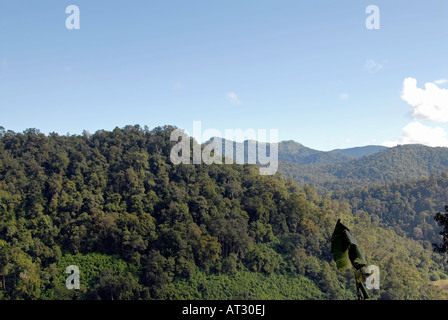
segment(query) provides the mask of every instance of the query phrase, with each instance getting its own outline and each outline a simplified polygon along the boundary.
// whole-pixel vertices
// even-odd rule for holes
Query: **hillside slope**
[[[75,295],[80,299],[355,299],[352,271],[339,272],[331,256],[330,241],[335,223],[339,217],[350,227],[369,263],[377,265],[381,271],[381,289],[371,293],[374,299],[431,299],[444,297],[444,293],[427,282],[446,277],[447,272],[444,258],[416,241],[398,236],[395,232],[381,228],[365,214],[352,215],[350,205],[319,196],[313,188],[300,186],[278,174],[274,176],[260,176],[258,168],[252,165],[173,165],[168,158],[174,143],[170,141],[170,132],[175,128],[168,126],[152,129],[129,126],[120,129],[73,136],[45,135],[31,129],[23,133],[1,132],[0,137],[0,268],[2,280],[0,299],[71,299]],[[66,269],[70,264],[79,266],[81,274],[81,289],[76,291],[65,289]]]
[[[353,212],[362,211],[366,212],[371,216],[373,221],[377,221],[381,227],[392,227],[397,233],[407,237],[411,237],[417,240],[426,240],[437,244],[440,240],[439,234],[440,229],[434,218],[435,211],[444,211],[444,205],[448,204],[448,173],[445,172],[440,175],[433,174],[429,177],[415,179],[405,182],[400,182],[366,188],[361,188],[348,192],[335,193],[333,197],[342,201],[347,201],[351,205]]]

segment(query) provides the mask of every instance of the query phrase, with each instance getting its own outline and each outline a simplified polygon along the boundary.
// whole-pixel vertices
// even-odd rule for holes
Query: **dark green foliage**
[[[415,179],[401,183],[392,183],[381,186],[374,186],[367,188],[361,188],[348,192],[338,192],[333,194],[333,198],[350,203],[354,214],[361,211],[368,212],[371,219],[383,227],[392,229],[399,234],[423,242],[430,242],[434,243],[440,241],[439,231],[439,227],[433,218],[435,212],[439,211],[442,205],[448,202],[448,173],[445,172],[440,175],[432,175],[426,178]]]
[[[350,234],[349,229],[345,226],[338,220],[334,231],[332,237],[332,252],[337,265],[339,270],[345,270],[351,268],[359,269],[367,265],[364,257],[359,248],[357,240]]]
[[[424,290],[430,274],[445,274],[442,264],[430,250],[371,224],[369,217],[361,215],[353,216],[347,204],[319,196],[313,187],[301,187],[279,175],[261,176],[255,165],[173,165],[168,158],[174,142],[169,141],[173,127],[142,128],[137,125],[111,131],[99,131],[94,134],[60,136],[54,133],[46,136],[33,129],[20,133],[0,131],[0,297],[4,299],[176,299],[180,298],[353,299],[355,294],[351,276],[337,271],[331,255],[331,232],[338,217],[348,222],[369,260],[381,268],[394,268],[394,275],[385,272],[384,289],[373,298],[418,298],[440,297],[435,288]],[[81,290],[65,289],[65,268],[72,264],[79,266],[81,274]],[[406,288],[399,284],[411,272],[413,276]]]
[[[338,269],[343,270],[353,268],[354,272],[358,298],[371,299],[364,285],[364,268],[367,264],[365,258],[360,249],[357,241],[351,234],[349,229],[339,220],[338,221],[332,236],[332,252],[337,265]]]
[[[433,243],[433,247],[436,252],[445,253],[448,251],[448,205],[445,205],[445,212],[436,212],[434,218],[438,225],[443,228],[439,233],[442,238],[441,243]]]

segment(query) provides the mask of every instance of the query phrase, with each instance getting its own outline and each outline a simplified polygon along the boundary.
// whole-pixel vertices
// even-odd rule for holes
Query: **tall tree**
[[[440,244],[434,243],[432,245],[434,249],[435,252],[444,253],[448,252],[448,205],[444,205],[445,212],[436,212],[434,218],[440,227],[444,228],[439,233],[442,237],[441,242]]]

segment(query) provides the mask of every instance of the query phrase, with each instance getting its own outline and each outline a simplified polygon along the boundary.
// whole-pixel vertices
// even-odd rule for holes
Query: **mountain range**
[[[362,186],[371,186],[400,181],[406,181],[412,179],[423,177],[427,177],[433,174],[440,174],[448,170],[448,148],[436,147],[430,147],[422,145],[401,145],[391,148],[385,149],[379,152],[366,155],[362,157],[342,162],[336,162],[320,165],[302,165],[292,162],[284,161],[280,161],[279,165],[279,169],[286,177],[290,177],[299,184],[307,184],[314,185],[322,192],[328,192],[340,190],[348,190]]]
[[[432,174],[440,174],[448,170],[448,148],[442,147],[431,147],[417,144],[401,145],[391,148],[375,145],[370,145],[345,149],[337,149],[329,151],[320,151],[305,146],[295,141],[289,140],[277,143],[278,153],[279,170],[286,178],[290,178],[300,185],[314,185],[320,193],[354,189],[361,186],[372,186],[430,176]],[[237,146],[244,147],[244,158],[246,162],[251,157],[256,159],[258,142],[253,140],[247,140],[243,142],[227,141],[223,139],[223,151],[225,144],[232,145],[235,151]],[[267,153],[270,153],[270,144],[266,144]]]
[[[276,143],[278,150],[278,160],[289,162],[301,165],[318,165],[329,164],[357,159],[367,155],[373,154],[387,149],[387,147],[376,145],[370,145],[344,149],[337,149],[329,151],[321,151],[307,147],[293,140],[287,140]],[[236,151],[240,148],[244,151],[244,159],[246,163],[251,158],[256,160],[258,148],[258,141],[254,140],[246,140],[243,142],[237,142],[217,137],[213,137],[204,144],[221,140],[222,146],[222,153],[225,154],[226,146],[233,145],[233,158],[236,159],[237,155]],[[269,153],[271,143],[266,143],[267,152]]]
[[[355,147],[343,149],[336,149],[329,152],[333,152],[345,154],[356,158],[364,157],[362,156],[373,154],[387,149],[388,147],[383,146],[379,145],[366,145],[368,146]]]

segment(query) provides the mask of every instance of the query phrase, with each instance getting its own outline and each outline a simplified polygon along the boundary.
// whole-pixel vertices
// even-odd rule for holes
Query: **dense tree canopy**
[[[351,274],[338,272],[330,251],[330,237],[337,219],[341,218],[349,226],[359,241],[369,263],[378,265],[384,277],[382,290],[373,293],[373,298],[396,299],[404,298],[419,299],[442,297],[443,293],[427,284],[431,277],[445,277],[446,271],[441,257],[414,240],[402,238],[393,231],[382,229],[365,214],[353,215],[349,204],[319,196],[315,189],[284,179],[281,174],[261,176],[257,167],[250,165],[173,165],[168,157],[174,143],[169,140],[173,127],[167,126],[151,130],[137,126],[128,126],[108,131],[61,136],[55,133],[45,135],[32,128],[22,133],[0,130],[0,297],[4,299],[190,299],[230,298],[299,299],[350,299],[356,297]],[[70,265],[78,265],[81,277],[81,290],[65,289],[66,268]]]
[[[394,183],[378,186],[368,187],[361,187],[349,192],[334,192],[333,198],[350,203],[354,214],[358,211],[363,211],[369,214],[372,220],[379,223],[379,225],[385,228],[391,228],[400,235],[413,238],[422,242],[439,242],[440,238],[439,233],[439,227],[434,219],[434,214],[444,207],[448,202],[448,173],[445,172],[440,175],[432,175],[428,177],[417,179],[413,179],[406,182]]]

